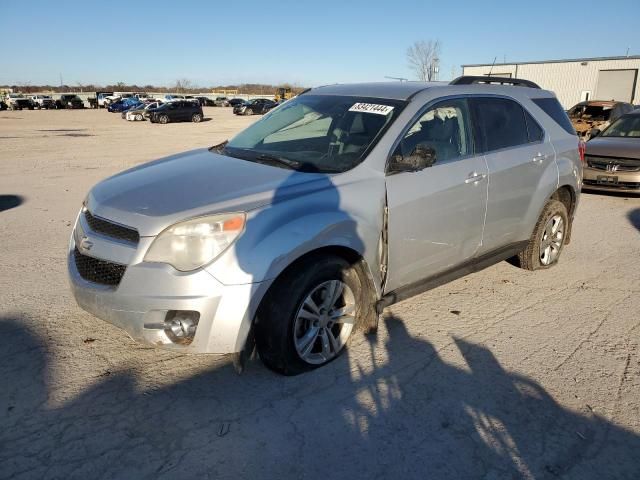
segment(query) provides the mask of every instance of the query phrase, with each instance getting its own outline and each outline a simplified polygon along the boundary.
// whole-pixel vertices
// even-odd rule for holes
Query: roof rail
[[[489,84],[509,85],[525,87],[540,89],[540,86],[529,80],[506,77],[482,76],[460,76],[450,82],[450,85]]]

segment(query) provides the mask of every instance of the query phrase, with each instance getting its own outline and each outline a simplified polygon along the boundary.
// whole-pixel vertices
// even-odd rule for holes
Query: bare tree
[[[406,53],[410,68],[415,71],[420,81],[429,81],[436,80],[439,68],[441,44],[439,40],[430,40],[428,41],[416,41],[412,46],[408,48]]]
[[[192,83],[189,79],[183,78],[184,79],[180,79],[176,80],[175,84],[175,88],[176,92],[180,93],[184,93],[190,89],[192,88]]]

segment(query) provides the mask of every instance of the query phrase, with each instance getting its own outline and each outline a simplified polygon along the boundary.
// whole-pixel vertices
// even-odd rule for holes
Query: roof
[[[622,56],[600,57],[592,57],[568,59],[556,59],[533,61],[517,62],[499,63],[463,64],[462,67],[474,67],[489,66],[493,65],[494,67],[501,66],[519,65],[553,63],[566,63],[579,62],[600,61],[623,60],[640,60],[640,55],[635,55],[631,56]]]
[[[317,87],[311,90],[310,93],[314,94],[352,96],[381,98],[399,100],[407,100],[417,93],[431,87],[438,86],[446,86],[448,83],[438,82],[399,82],[394,82],[361,83],[351,84],[340,84]]]
[[[577,104],[577,105],[600,106],[605,107],[609,107],[614,106],[621,103],[625,104],[629,102],[610,100],[589,100],[587,101],[583,101]]]

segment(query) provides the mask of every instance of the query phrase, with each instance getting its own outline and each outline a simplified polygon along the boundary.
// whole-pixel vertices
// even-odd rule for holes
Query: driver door
[[[435,153],[435,164],[422,170],[388,174],[386,182],[388,213],[388,260],[385,292],[392,291],[450,269],[472,258],[481,246],[487,202],[488,170],[484,156],[475,154],[468,102],[464,99],[451,99],[436,104],[426,109],[404,135],[393,155],[407,156],[415,151],[416,147],[432,149]]]

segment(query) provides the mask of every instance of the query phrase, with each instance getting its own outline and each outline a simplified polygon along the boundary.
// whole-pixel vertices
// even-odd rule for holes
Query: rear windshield
[[[357,165],[405,106],[405,102],[395,100],[345,96],[301,95],[283,104],[232,139],[224,148],[223,154],[260,162],[269,162],[298,170],[330,173],[347,171]]]
[[[561,127],[570,134],[575,135],[577,134],[567,115],[556,98],[552,97],[546,98],[536,98],[531,100],[544,111],[548,115]]]

